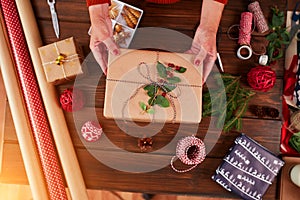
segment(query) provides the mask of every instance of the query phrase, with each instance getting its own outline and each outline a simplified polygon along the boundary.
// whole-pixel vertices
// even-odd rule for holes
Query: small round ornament
[[[78,89],[69,88],[65,90],[64,90],[62,94],[60,96],[60,103],[63,109],[64,110],[68,112],[77,111],[83,108],[85,102],[83,93],[82,91]]]
[[[258,66],[253,68],[248,72],[247,77],[248,84],[255,90],[266,92],[274,87],[276,79],[276,75],[275,71],[272,70],[271,67],[267,66],[259,66],[261,65]]]
[[[103,132],[101,125],[99,123],[92,121],[86,121],[88,122],[84,123],[81,129],[81,132],[84,139],[89,142],[94,142],[98,140],[101,136]]]

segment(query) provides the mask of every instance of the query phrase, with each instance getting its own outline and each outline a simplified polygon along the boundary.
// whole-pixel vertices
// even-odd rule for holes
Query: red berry
[[[175,69],[175,70],[179,71],[180,70],[180,66],[176,66]]]
[[[172,68],[176,66],[172,63],[168,63],[168,67],[172,67]]]
[[[163,92],[162,95],[164,98],[166,96],[166,92]]]

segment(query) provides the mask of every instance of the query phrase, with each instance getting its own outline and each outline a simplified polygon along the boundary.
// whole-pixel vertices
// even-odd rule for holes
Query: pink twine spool
[[[243,45],[250,45],[251,36],[252,28],[252,24],[253,14],[250,12],[243,12],[242,14],[241,12],[240,26],[239,35],[238,44]]]
[[[256,1],[248,5],[248,9],[252,14],[253,12],[255,22],[256,24],[257,31],[260,33],[263,33],[269,30],[269,27],[267,23],[266,19],[263,14],[262,10],[259,4],[260,3]]]
[[[182,173],[192,170],[194,168],[204,160],[206,155],[205,148],[205,146],[202,140],[193,136],[188,136],[183,138],[177,143],[176,152],[176,156],[174,156],[171,160],[171,166],[174,171]],[[185,170],[179,170],[175,168],[173,164],[174,160],[177,156],[184,164],[190,165],[194,165],[190,168]]]

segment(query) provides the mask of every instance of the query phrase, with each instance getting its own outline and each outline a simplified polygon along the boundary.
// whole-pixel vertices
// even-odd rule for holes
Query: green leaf
[[[163,88],[163,92],[165,88],[166,92],[169,92],[175,89],[177,87],[175,85],[171,85],[167,84],[162,86]]]
[[[169,100],[164,97],[160,95],[158,95],[154,101],[156,102],[154,103],[162,107],[169,107],[170,105]]]
[[[167,76],[167,72],[166,68],[163,64],[158,61],[157,63],[157,67],[156,65],[158,73],[161,78],[166,78]]]
[[[157,97],[154,96],[152,97],[148,100],[148,104],[151,106],[153,106],[155,103],[155,98]]]
[[[149,91],[147,93],[149,97],[153,97],[155,95],[156,91],[156,87],[153,85],[148,85],[144,87],[144,90]]]
[[[147,109],[147,105],[145,103],[141,102],[139,102],[139,104],[142,110],[145,111]]]
[[[279,35],[275,32],[272,32],[272,33],[266,36],[266,39],[270,41],[275,40],[278,36]]]
[[[289,40],[290,36],[288,32],[287,31],[283,31],[281,34],[282,40],[283,38],[283,43],[288,42],[289,44]]]
[[[154,114],[154,110],[155,109],[151,108],[146,111],[148,114]]]
[[[174,70],[179,73],[183,73],[186,72],[187,69],[184,67],[180,67],[179,70]]]
[[[173,84],[181,82],[181,79],[178,77],[175,76],[171,77],[167,78],[167,79],[169,82],[169,83]]]

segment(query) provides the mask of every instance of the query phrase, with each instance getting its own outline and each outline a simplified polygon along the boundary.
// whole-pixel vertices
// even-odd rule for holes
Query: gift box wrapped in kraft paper
[[[57,85],[75,79],[76,76],[84,73],[81,64],[81,50],[77,47],[75,39],[72,37],[38,48],[39,52],[43,66],[47,81],[48,82]]]
[[[108,118],[146,122],[197,123],[201,122],[202,108],[202,66],[196,67],[192,64],[194,59],[194,55],[175,53],[143,50],[121,49],[121,54],[117,56],[109,54],[109,63],[107,75],[106,86],[104,109],[104,116]]]

